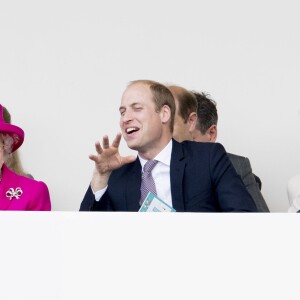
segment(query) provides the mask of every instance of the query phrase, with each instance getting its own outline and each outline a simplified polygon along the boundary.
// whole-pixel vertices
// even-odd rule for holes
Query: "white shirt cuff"
[[[94,194],[95,198],[96,201],[98,202],[104,194],[107,189],[107,185],[106,187],[102,189],[95,192],[93,190],[91,186],[91,188]]]

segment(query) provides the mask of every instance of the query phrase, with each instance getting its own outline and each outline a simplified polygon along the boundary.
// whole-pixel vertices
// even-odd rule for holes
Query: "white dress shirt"
[[[157,196],[169,205],[172,206],[171,186],[170,179],[170,166],[172,147],[172,140],[166,145],[166,147],[153,159],[158,161],[158,162],[152,171],[152,176],[154,180],[157,192]],[[107,188],[107,186],[101,190],[94,192],[96,202],[99,201],[105,192]],[[143,170],[144,165],[148,161],[138,156]]]

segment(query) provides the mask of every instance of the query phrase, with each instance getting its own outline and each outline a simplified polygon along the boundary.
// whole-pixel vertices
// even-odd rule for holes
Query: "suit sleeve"
[[[112,211],[112,208],[110,204],[110,200],[107,191],[104,194],[99,201],[97,201],[95,200],[95,196],[91,188],[91,186],[89,186],[84,197],[84,198],[81,203],[79,211]]]
[[[241,176],[243,181],[247,189],[255,203],[258,211],[261,212],[269,212],[268,206],[267,205],[265,201],[253,174],[250,162],[248,158],[244,158],[243,161],[241,171],[242,169]]]
[[[256,206],[251,196],[247,190],[239,175],[236,172],[231,162],[230,161],[224,148],[221,144],[216,143],[212,150],[210,154],[210,161],[211,177],[214,184],[216,196],[220,207],[221,211],[228,212],[257,212]]]

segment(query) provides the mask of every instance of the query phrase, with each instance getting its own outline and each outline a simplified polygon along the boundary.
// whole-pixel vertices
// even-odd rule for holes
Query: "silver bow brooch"
[[[23,194],[23,190],[22,192],[21,188],[18,187],[14,190],[15,189],[11,188],[6,192],[6,197],[10,198],[8,199],[11,200],[15,197],[16,199],[20,199],[18,198]]]

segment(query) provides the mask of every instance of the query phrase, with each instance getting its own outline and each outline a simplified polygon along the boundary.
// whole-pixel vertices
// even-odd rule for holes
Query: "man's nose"
[[[122,117],[122,121],[125,123],[127,123],[132,120],[132,114],[130,112],[126,111],[126,113],[125,111]]]

